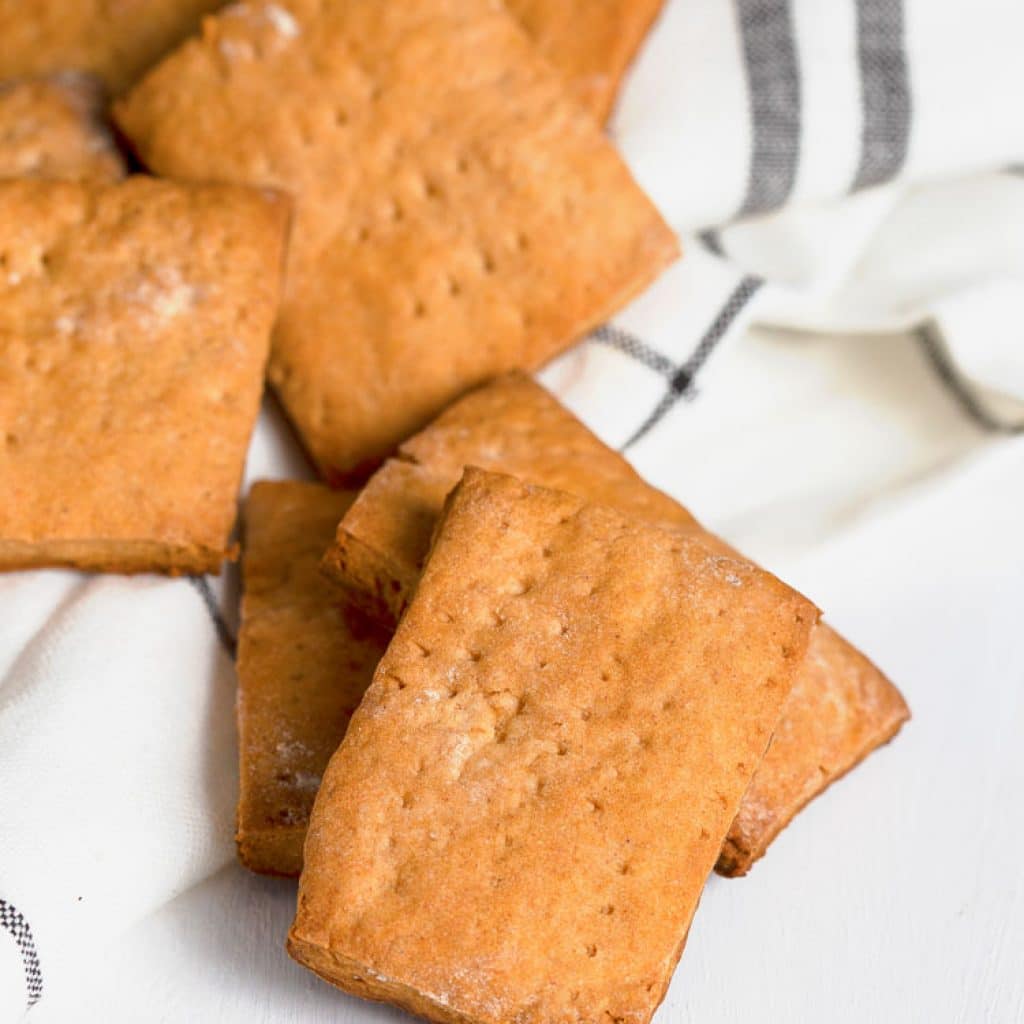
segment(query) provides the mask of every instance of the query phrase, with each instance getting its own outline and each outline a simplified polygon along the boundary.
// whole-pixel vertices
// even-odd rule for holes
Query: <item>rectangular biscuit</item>
[[[324,570],[381,619],[397,623],[416,586],[445,497],[469,464],[516,476],[617,508],[620,512],[666,528],[700,530],[696,521],[677,501],[645,483],[626,460],[605,445],[545,389],[523,373],[513,372],[480,387],[449,407],[422,431],[404,441],[396,454],[371,477],[339,525],[336,538],[324,555]]]
[[[0,82],[0,178],[25,177],[101,182],[113,182],[124,177],[126,167],[102,118],[103,100],[101,85],[89,75],[65,74]]]
[[[103,571],[217,572],[226,554],[248,442],[257,415],[278,293],[288,214],[288,201],[276,194],[228,186],[192,186],[136,176],[111,186],[15,179],[0,183],[0,477],[0,570],[59,565]]]
[[[73,70],[89,72],[101,78],[112,93],[120,93],[139,77],[146,69],[198,27],[201,16],[224,4],[224,0],[75,0],[0,0],[0,79]]]
[[[290,481],[254,483],[246,502],[241,615],[237,664],[240,783],[236,840],[240,862],[255,872],[298,876],[308,818],[323,771],[341,741],[391,634],[350,607],[318,572],[318,561],[336,523],[353,499],[353,492],[333,491],[320,485]]]
[[[149,74],[115,109],[116,119],[148,167],[176,178],[269,184],[294,194],[297,208],[284,299],[268,375],[322,474],[331,482],[362,475],[463,391],[507,369],[540,366],[596,326],[646,286],[679,253],[676,240],[591,117],[570,99],[557,75],[502,6],[489,0],[353,0],[342,4],[295,0],[285,5],[242,4],[204,21],[203,36],[185,44]]]
[[[540,50],[564,76],[573,95],[602,122],[609,116],[622,79],[664,4],[664,0],[520,0],[505,0],[507,8],[519,20]]]
[[[444,499],[468,463],[508,473],[612,506],[623,513],[663,527],[698,536],[724,554],[736,554],[724,542],[703,530],[686,509],[642,480],[625,459],[607,447],[546,390],[523,374],[510,374],[466,396],[411,439],[369,481],[339,525],[335,542],[325,554],[324,569],[377,616],[396,622],[415,590]],[[806,803],[897,732],[910,714],[899,692],[878,669],[824,623],[812,634],[811,651],[784,709],[775,738],[732,827],[717,870],[728,875],[743,874]]]
[[[0,37],[9,42],[0,61],[0,78],[54,73],[69,68],[87,71],[100,76],[114,93],[120,93],[134,83],[147,69],[198,29],[202,16],[224,6],[224,0],[165,0],[159,3],[113,5],[103,0],[0,0]],[[563,0],[507,0],[506,5],[544,54],[565,77],[572,93],[603,122],[610,110],[620,81],[665,0],[602,0],[598,4],[567,3]],[[286,11],[285,7],[274,4],[256,4],[264,9]]]
[[[452,1024],[610,1020],[646,1023],[665,993],[704,883],[773,727],[818,613],[808,601],[748,562],[715,553],[697,540],[657,529],[569,495],[470,468],[452,496],[419,587],[324,778],[311,818],[297,912],[287,946],[293,957],[347,991]]]
[[[911,716],[901,693],[869,659],[823,621],[812,630],[811,641],[766,753],[753,778],[727,836],[715,870],[728,877],[743,876],[803,807],[882,745],[890,741]]]

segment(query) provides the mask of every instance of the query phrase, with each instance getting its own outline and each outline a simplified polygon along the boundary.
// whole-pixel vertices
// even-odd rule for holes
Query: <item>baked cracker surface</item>
[[[701,892],[755,766],[761,757],[818,613],[808,601],[750,563],[711,551],[697,540],[662,531],[560,492],[525,485],[509,477],[469,469],[447,508],[419,588],[327,773],[314,806],[289,951],[300,961],[351,993],[389,1001],[441,1022],[647,1021],[664,995]]]
[[[46,74],[69,70],[84,71],[99,76],[111,92],[117,94],[134,82],[143,72],[197,28],[202,15],[224,4],[222,0],[53,0],[0,0],[0,78]]]
[[[911,715],[901,693],[867,657],[824,622],[814,628],[807,654],[776,727],[771,744],[753,778],[727,836],[717,866],[719,873],[733,877],[746,874],[777,836],[805,805],[875,750],[892,739]]]
[[[188,572],[217,571],[226,555],[248,440],[256,418],[278,292],[289,205],[280,195],[229,186],[192,186],[138,177],[111,185],[15,180],[0,183],[0,441],[0,569],[63,565],[93,570]]]
[[[125,168],[110,131],[102,119],[103,90],[96,80],[84,74],[62,74],[0,82],[0,178],[23,177],[100,182],[112,182],[124,177]]]
[[[625,73],[664,4],[664,0],[505,0],[507,8],[523,25],[540,50],[565,77],[571,93],[602,122],[608,117]]]
[[[404,443],[396,454],[369,480],[339,525],[336,539],[325,555],[324,568],[373,614],[396,622],[415,590],[445,498],[467,464],[477,465],[573,493],[644,521],[702,538],[723,554],[735,554],[729,546],[703,529],[684,507],[643,480],[622,456],[608,448],[544,388],[524,374],[510,374],[478,389],[450,407],[427,428]],[[866,658],[824,622],[815,628],[807,657],[781,714],[774,741],[757,771],[732,827],[717,868],[722,874],[743,875],[807,802],[894,735],[910,715],[899,690]]]
[[[148,75],[115,109],[117,120],[149,168],[174,177],[280,186],[296,198],[296,219],[289,259],[287,288],[268,375],[324,477],[332,481],[360,476],[465,390],[504,370],[541,365],[600,323],[646,286],[678,253],[676,240],[597,125],[566,92],[561,79],[502,5],[486,0],[351,0],[342,4],[295,0],[287,4],[239,4],[204,22],[202,37],[189,41]]]
[[[252,870],[277,875],[298,875],[302,865],[302,851],[309,815],[325,766],[339,745],[391,635],[348,605],[321,575],[318,565],[321,553],[355,494],[310,483],[282,481],[254,483],[246,502],[243,561],[243,589],[237,665],[239,685],[237,708],[240,764],[240,789],[236,836],[240,861]]]

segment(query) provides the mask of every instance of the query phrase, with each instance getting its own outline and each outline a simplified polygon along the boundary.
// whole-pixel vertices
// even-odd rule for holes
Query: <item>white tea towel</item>
[[[692,3],[669,1],[623,94],[611,130],[640,180],[684,239],[685,259],[590,344],[611,345],[622,357],[603,387],[586,381],[587,396],[572,400],[582,411],[615,408],[619,375],[636,382],[645,401],[616,410],[605,436],[619,444],[635,445],[663,418],[709,387],[717,351],[752,322],[819,331],[915,331],[923,354],[969,418],[995,433],[1024,429],[1024,385],[1018,325],[1024,320],[1024,123],[1016,107],[1024,89],[1024,67],[1017,44],[1024,35],[1024,6],[1014,0],[745,0]]]
[[[27,994],[11,946],[5,943],[0,998],[0,1020],[12,1020],[52,982],[57,987],[62,973],[94,958],[105,944],[150,911],[219,868],[230,846],[236,786],[233,728],[234,679],[231,662],[210,626],[207,610],[192,581],[83,575],[54,571],[0,577],[0,602],[6,612],[1,639],[7,667],[0,689],[0,875],[0,912],[13,918],[28,982]]]

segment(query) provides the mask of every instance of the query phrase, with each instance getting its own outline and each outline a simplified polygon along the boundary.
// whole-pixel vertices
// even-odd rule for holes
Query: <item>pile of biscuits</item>
[[[240,744],[239,857],[253,871],[301,878],[290,955],[342,989],[446,1022],[647,1022],[664,995],[708,874],[743,875],[802,806],[899,730],[909,713],[898,691],[867,659],[819,619],[814,605],[704,530],[680,504],[646,483],[528,374],[607,319],[679,255],[676,240],[599,127],[661,0],[387,0],[290,0],[232,3],[166,0],[145,6],[0,0],[0,225],[0,570],[60,565],[105,572],[215,573],[237,551],[232,539],[245,454],[267,379],[324,483],[256,483],[245,502],[238,715]],[[148,173],[129,175],[119,140]]]

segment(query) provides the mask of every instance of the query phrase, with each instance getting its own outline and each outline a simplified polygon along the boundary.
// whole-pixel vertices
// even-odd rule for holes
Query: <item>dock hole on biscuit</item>
[[[407,686],[406,681],[396,674],[392,670],[388,670],[385,675],[384,678],[394,683],[395,689],[402,692]]]

